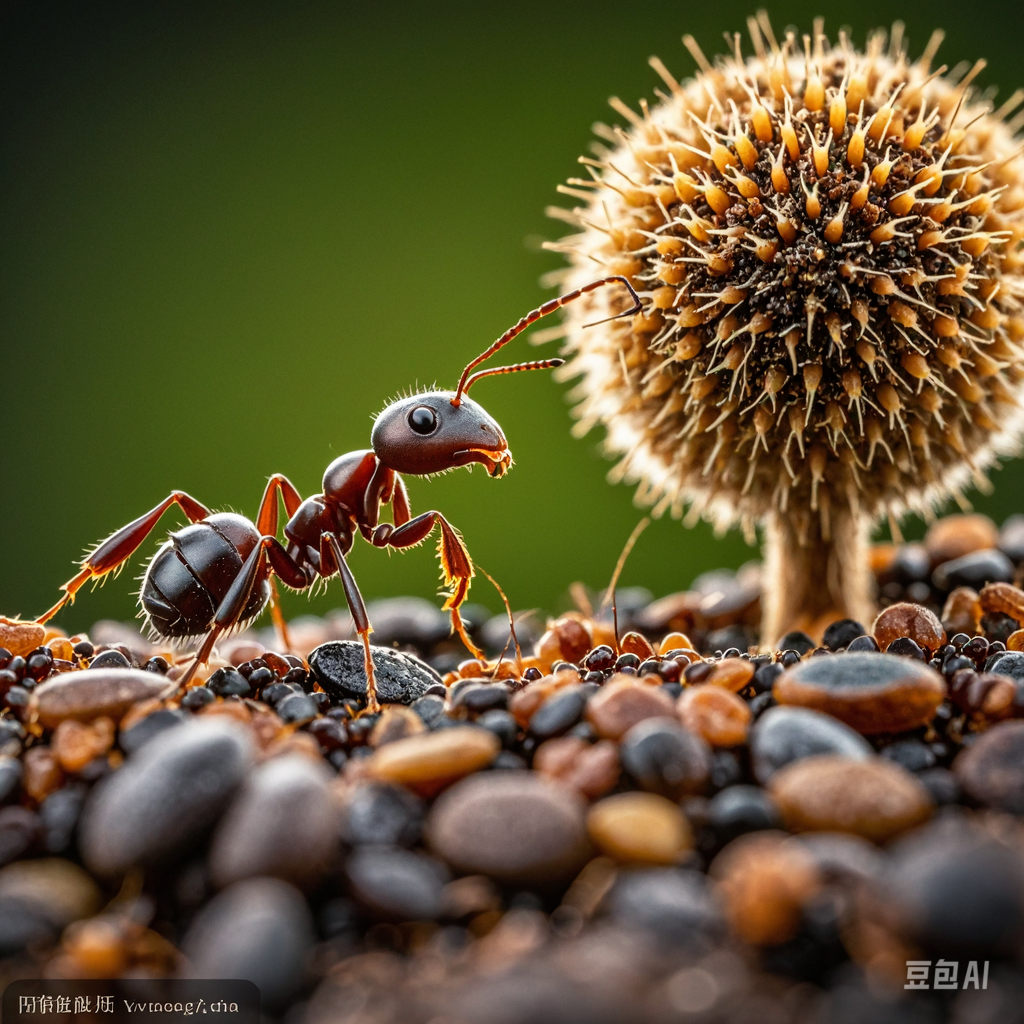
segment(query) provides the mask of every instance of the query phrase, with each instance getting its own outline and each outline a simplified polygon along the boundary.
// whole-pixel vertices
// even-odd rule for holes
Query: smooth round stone
[[[726,927],[722,911],[704,874],[697,871],[672,868],[642,868],[620,873],[603,903],[603,908],[613,922],[624,927],[653,934],[659,942],[703,951],[715,945],[724,937]]]
[[[11,897],[35,904],[56,928],[63,928],[72,922],[95,914],[101,906],[101,893],[94,880],[80,867],[68,860],[57,857],[13,862],[0,870],[0,901]]]
[[[734,747],[745,743],[752,716],[749,705],[735,693],[714,684],[713,678],[710,684],[689,687],[678,697],[677,706],[680,719],[685,727],[714,747]]]
[[[1000,652],[993,662],[990,669],[986,664],[986,671],[990,671],[996,674],[1007,676],[1018,682],[1024,683],[1024,652],[1018,651]]]
[[[16,795],[20,788],[23,775],[23,768],[20,760],[12,755],[0,755],[0,804],[5,803]]]
[[[871,632],[880,649],[885,650],[893,641],[907,636],[920,646],[931,651],[936,650],[946,642],[946,633],[939,619],[929,610],[921,605],[910,602],[899,602],[884,609],[875,619]]]
[[[946,694],[946,684],[941,675],[929,666],[911,659],[870,652],[858,652],[813,658],[787,669],[775,682],[772,693],[780,704],[801,706],[829,714],[863,734],[907,731],[929,722]]]
[[[560,735],[573,726],[579,719],[587,703],[586,694],[580,686],[569,686],[557,691],[546,699],[530,719],[529,730],[532,735],[541,740]]]
[[[1001,551],[995,548],[976,551],[953,560],[942,563],[935,570],[932,576],[933,586],[942,591],[949,591],[957,587],[969,587],[979,591],[986,583],[998,582],[1011,583],[1014,578],[1014,566],[1010,559]]]
[[[612,679],[591,698],[586,707],[585,718],[601,738],[618,739],[632,727],[645,719],[657,717],[674,717],[674,703],[672,698],[659,687],[651,686],[627,676]]]
[[[46,631],[45,627],[31,621],[13,620],[0,615],[0,646],[16,656],[26,656],[34,649],[42,644]]]
[[[67,784],[48,796],[39,808],[39,814],[44,830],[43,844],[47,852],[53,854],[63,853],[71,847],[88,791],[81,785]]]
[[[536,773],[514,770],[484,773],[461,781],[439,797],[428,816],[427,833],[430,846],[444,860],[462,873],[485,874],[502,881],[528,885],[556,884],[573,876],[586,860],[589,850],[585,820],[585,801],[565,787],[538,777]]]
[[[723,846],[745,833],[780,828],[781,818],[775,802],[765,790],[757,786],[745,785],[732,785],[723,789],[710,800],[706,809],[706,824],[713,832],[718,846]]]
[[[227,719],[191,721],[154,739],[120,769],[97,785],[90,794],[81,825],[80,844],[85,864],[98,875],[117,875],[131,866],[165,860],[197,843],[225,810],[252,762],[252,742],[247,732]]]
[[[473,726],[456,726],[435,732],[409,737],[386,744],[375,751],[366,763],[366,770],[372,776],[383,781],[412,786],[439,783],[460,778],[491,764],[501,749],[501,742],[491,731]]]
[[[324,690],[336,700],[347,698],[366,699],[367,693],[363,643],[355,641],[330,641],[312,650],[308,659],[311,671]],[[389,648],[373,646],[371,651],[375,672],[377,698],[382,703],[396,703],[408,705],[424,695],[429,686],[443,682],[435,670],[415,656]]]
[[[42,823],[38,815],[29,809],[21,806],[7,806],[0,809],[0,866],[13,862],[27,853],[39,842],[43,828]]]
[[[826,754],[846,757],[856,760],[866,760],[874,754],[871,746],[860,734],[831,716],[805,708],[777,706],[769,709],[760,716],[751,731],[749,744],[753,773],[763,786],[775,772],[789,764],[811,756]]]
[[[619,747],[619,757],[625,770],[642,789],[677,800],[687,795],[699,795],[706,790],[712,767],[712,757],[710,749],[704,741],[678,724],[676,720],[665,718],[650,718],[635,725],[623,737]]]
[[[330,869],[337,850],[339,812],[330,795],[329,784],[335,776],[325,765],[299,753],[272,758],[253,771],[218,826],[210,851],[210,874],[215,885],[222,887],[245,878],[260,876],[278,877],[304,889],[313,888]]]
[[[187,975],[194,978],[249,980],[258,986],[263,1007],[278,1010],[304,985],[307,958],[314,942],[313,921],[305,900],[297,889],[279,879],[255,878],[235,883],[212,900],[201,910],[185,935],[182,945],[188,963]]]
[[[133,754],[159,734],[188,720],[187,714],[179,709],[173,708],[161,708],[144,717],[129,729],[120,733],[118,737],[118,745],[128,755]]]
[[[450,874],[444,866],[434,858],[396,847],[378,847],[367,846],[354,850],[345,864],[353,898],[374,917],[397,922],[435,920],[444,910],[443,888],[450,880]]]
[[[350,794],[342,814],[341,836],[349,845],[401,846],[412,847],[420,840],[425,813],[424,801],[408,790],[399,786],[373,782],[365,782],[356,786]]]
[[[588,832],[595,846],[607,855],[623,862],[656,865],[674,865],[693,845],[692,830],[678,805],[661,796],[651,793],[629,792],[614,795],[599,801],[590,808],[587,817]]]
[[[984,733],[968,748],[958,755],[953,765],[955,775],[964,792],[980,804],[1016,814],[1024,814],[1024,722],[1013,721],[998,724]]]
[[[86,722],[99,717],[109,717],[117,723],[136,702],[160,696],[173,687],[166,678],[156,673],[128,668],[102,668],[63,673],[39,685],[33,690],[29,709],[45,728],[54,728],[66,718]]]
[[[880,758],[859,761],[825,755],[805,759],[780,770],[770,780],[768,787],[779,808],[786,826],[792,831],[848,832],[881,843],[927,820],[933,813],[934,803],[928,790],[910,773],[893,763]]]

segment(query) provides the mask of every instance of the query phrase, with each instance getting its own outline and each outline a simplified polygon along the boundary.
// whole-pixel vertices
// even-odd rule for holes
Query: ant
[[[80,571],[62,587],[61,600],[36,620],[40,625],[53,618],[84,584],[120,569],[139,548],[167,509],[176,504],[192,524],[172,533],[148,563],[139,596],[143,616],[156,636],[178,641],[206,635],[178,687],[185,688],[199,666],[207,661],[219,636],[252,621],[270,602],[274,620],[287,646],[287,634],[274,577],[293,590],[304,590],[339,573],[353,622],[364,648],[368,711],[379,710],[369,636],[372,630],[360,591],[346,561],[357,532],[376,548],[406,549],[418,545],[438,526],[441,530],[438,551],[453,629],[476,657],[486,662],[486,656],[469,638],[459,612],[476,571],[460,534],[439,511],[427,511],[413,518],[402,474],[425,476],[480,462],[494,479],[505,475],[513,461],[500,425],[467,394],[474,383],[484,377],[561,366],[563,359],[548,359],[483,370],[469,376],[472,370],[536,321],[593,289],[615,282],[626,286],[635,305],[615,318],[639,312],[642,303],[624,276],[605,277],[541,305],[521,319],[464,369],[455,392],[431,391],[396,400],[376,418],[371,435],[371,449],[350,452],[335,459],[325,471],[322,493],[303,499],[285,475],[275,474],[268,481],[255,522],[235,513],[215,513],[183,491],[175,490],[158,505],[96,546],[82,561]],[[283,529],[285,544],[277,539],[280,495],[289,517]],[[393,522],[379,522],[381,505],[391,504]]]

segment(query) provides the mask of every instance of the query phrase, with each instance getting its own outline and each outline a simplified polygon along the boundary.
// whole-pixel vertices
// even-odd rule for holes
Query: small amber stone
[[[54,751],[50,747],[38,746],[27,750],[23,757],[24,776],[23,781],[24,789],[31,798],[39,803],[63,784],[64,776]]]
[[[674,717],[674,702],[662,688],[647,685],[630,676],[615,676],[597,693],[588,701],[585,717],[600,737],[617,740],[634,725],[650,717]]]
[[[381,746],[368,760],[367,767],[368,773],[381,780],[412,786],[449,781],[469,774],[491,763],[500,751],[500,741],[492,732],[472,726],[459,726],[436,732],[401,739]]]
[[[34,622],[25,622],[0,616],[0,648],[4,648],[16,656],[27,656],[30,652],[43,643],[46,632],[44,627]]]
[[[742,690],[753,678],[755,671],[754,665],[751,661],[739,658],[726,658],[714,665],[707,682],[716,686],[735,692]]]
[[[674,650],[688,649],[693,649],[693,644],[689,637],[685,634],[680,632],[671,632],[663,638],[658,648],[658,653],[663,655]]]
[[[64,637],[58,637],[48,642],[48,646],[55,659],[59,659],[64,661],[73,662],[75,659],[72,642]]]
[[[86,724],[70,719],[61,723],[55,731],[51,742],[53,750],[62,769],[66,772],[73,774],[78,772],[94,759],[107,753],[113,744],[114,736],[114,723],[108,718],[103,717]]]
[[[1024,651],[1024,629],[1020,629],[1012,633],[1008,638],[1006,644],[1008,650],[1015,651]]]
[[[1004,614],[1020,622],[1024,621],[1024,591],[1010,584],[1009,583],[990,583],[983,587],[979,595],[982,610],[986,613],[999,613]]]
[[[924,606],[908,602],[901,602],[892,605],[882,611],[876,619],[872,627],[872,633],[881,650],[885,651],[889,644],[901,637],[908,637],[927,650],[934,651],[946,643],[947,637],[946,632],[938,618]]]
[[[688,822],[677,804],[655,793],[628,792],[614,795],[598,802],[591,807],[587,817],[588,832],[592,841],[604,854],[627,863],[657,864],[668,865],[676,863],[692,845],[692,832]]]
[[[949,515],[935,521],[927,531],[924,543],[934,565],[957,558],[975,551],[998,547],[998,529],[990,518],[981,513]]]
[[[109,918],[97,917],[86,921],[77,922],[68,927],[64,937],[64,949],[81,975],[90,978],[116,978],[128,967],[129,953],[121,928]]]
[[[745,701],[734,693],[717,686],[699,685],[684,690],[677,702],[677,710],[682,724],[693,733],[700,736],[711,746],[730,747],[745,743],[752,716],[749,707]]]
[[[710,873],[718,882],[718,890],[731,928],[740,939],[753,945],[770,946],[782,944],[794,938],[801,929],[804,906],[821,890],[822,880],[813,859],[797,842],[776,832],[758,832],[738,839],[727,846],[712,863]]]
[[[978,593],[970,587],[957,587],[947,597],[942,613],[942,623],[948,634],[965,633],[972,637],[979,632],[982,610]]]
[[[572,788],[588,798],[593,799],[603,795],[615,787],[620,775],[618,748],[613,742],[606,740],[591,744],[578,737],[565,736],[549,740],[540,745],[534,755],[533,766],[535,770]]]
[[[654,650],[650,643],[640,634],[636,632],[627,632],[623,637],[620,643],[620,649],[622,653],[627,653],[636,655],[642,661],[654,656]]]

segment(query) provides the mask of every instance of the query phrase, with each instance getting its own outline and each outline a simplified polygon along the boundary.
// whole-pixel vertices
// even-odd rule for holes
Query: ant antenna
[[[634,302],[633,308],[607,319],[615,319],[632,315],[641,311],[642,305],[638,295],[625,277],[618,275],[600,279],[557,298],[550,300],[527,314],[501,336],[480,355],[468,364],[461,375],[455,396],[451,401],[452,406],[459,407],[463,393],[468,390],[471,382],[493,373],[506,373],[529,369],[537,369],[552,365],[551,361],[518,364],[480,373],[469,378],[470,371],[497,351],[538,320],[587,293],[610,283],[620,283],[627,288]]]
[[[606,607],[610,600],[613,612],[614,648],[616,656],[620,655],[619,640],[619,634],[617,617],[616,588],[620,575],[635,544],[644,530],[650,525],[651,519],[645,516],[634,528],[623,549],[616,564],[611,581],[602,603],[602,608]]]
[[[506,374],[526,370],[555,368],[564,364],[566,360],[559,358],[553,358],[545,360],[532,361],[480,371],[467,379],[462,389],[462,394],[468,393],[471,386],[478,380],[485,377]]]

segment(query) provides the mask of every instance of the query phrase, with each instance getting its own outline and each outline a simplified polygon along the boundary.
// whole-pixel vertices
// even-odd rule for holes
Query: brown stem
[[[839,510],[833,508],[823,527],[822,516],[809,510],[795,513],[771,513],[765,521],[762,645],[774,645],[781,636],[793,629],[804,630],[820,641],[820,631],[831,621],[842,618],[854,618],[869,628],[874,612],[868,558],[869,520],[847,508]]]

